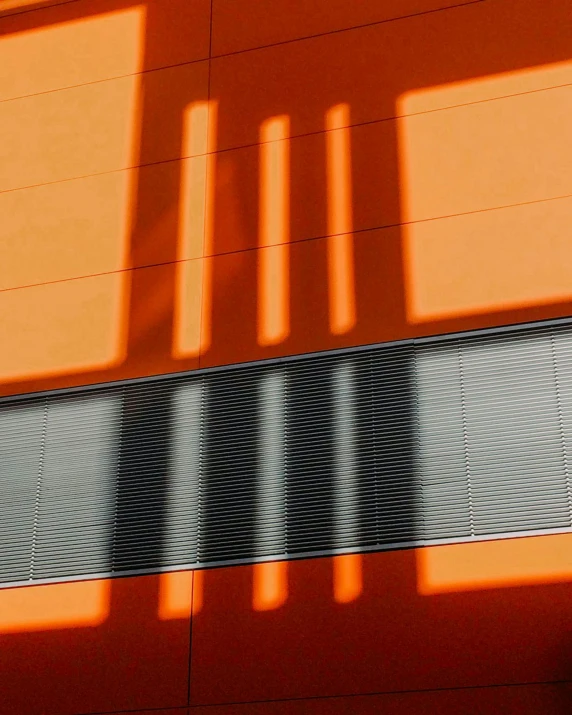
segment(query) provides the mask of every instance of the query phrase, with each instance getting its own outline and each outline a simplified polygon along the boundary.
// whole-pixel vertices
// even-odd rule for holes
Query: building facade
[[[192,715],[389,713],[558,715],[572,712],[572,219],[572,10],[565,0],[3,0],[0,4],[0,684],[0,715]]]

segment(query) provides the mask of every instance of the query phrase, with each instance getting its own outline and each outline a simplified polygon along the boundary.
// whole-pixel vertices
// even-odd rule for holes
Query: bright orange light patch
[[[138,144],[140,75],[120,78],[8,101],[0,103],[0,130],[2,134],[2,161],[0,165],[0,191],[9,190],[123,169],[133,165],[134,149]]]
[[[570,201],[563,199],[572,194],[572,153],[568,118],[572,110],[572,86],[545,88],[552,81],[572,80],[572,62],[459,84],[407,93],[399,101],[400,184],[402,208],[407,314],[409,321],[415,322],[548,304],[571,299],[572,281],[566,268],[572,256],[572,241],[569,228],[572,215]],[[456,107],[462,99],[471,103]],[[509,90],[520,94],[502,96]]]
[[[350,603],[360,597],[363,589],[362,560],[362,556],[358,554],[348,554],[334,557],[333,561],[334,579],[334,600],[338,603]]]
[[[398,120],[400,150],[402,203],[403,221],[411,222],[566,196],[572,194],[572,147],[569,141],[569,117],[572,110],[572,85],[403,117]],[[407,108],[407,99],[401,102]]]
[[[0,130],[4,141],[0,165],[0,209],[3,219],[0,231],[0,290],[122,270],[127,266],[132,218],[134,171],[114,172],[136,164],[139,148],[140,79],[136,74],[141,68],[145,7],[136,6],[128,9],[18,33],[8,33],[0,39],[0,66],[10,67],[0,92]],[[117,52],[109,53],[109,46],[116,46]]]
[[[259,247],[258,292],[259,296],[258,325],[258,344],[263,345],[274,345],[283,342],[288,336],[290,331],[289,318],[289,224],[290,218],[289,117],[283,115],[266,120],[261,127],[260,136],[260,181],[259,194],[260,200]]]
[[[398,111],[399,116],[428,112],[460,105],[478,102],[572,84],[572,61],[565,61],[542,66],[537,66],[458,82],[411,91],[404,95],[399,102]]]
[[[160,575],[159,584],[159,618],[165,620],[189,618],[191,614],[193,583],[193,571],[183,571],[181,572],[174,572],[164,573]]]
[[[329,109],[326,115],[326,130],[328,214],[328,268],[329,312],[330,329],[333,334],[344,334],[355,326],[356,321],[354,259],[353,250],[352,188],[350,130],[350,112],[348,104],[339,104]]]
[[[201,351],[201,299],[207,266],[205,258],[179,262],[176,268],[176,298],[174,320],[174,340],[173,357],[182,358],[199,355]]]
[[[424,595],[432,595],[441,593],[568,582],[572,580],[572,533],[557,535],[552,535],[482,542],[464,543],[423,548],[417,551],[418,592]]]
[[[88,83],[136,73],[141,69],[142,49],[145,15],[145,7],[135,6],[129,8],[24,31],[5,34],[0,40],[0,67],[11,69],[3,73],[0,88],[0,100],[4,100]],[[30,0],[1,0],[0,11],[25,6]]]
[[[0,290],[117,271],[127,267],[130,237],[133,170],[128,170],[8,192],[0,193]]]
[[[0,633],[10,633],[98,626],[108,618],[110,597],[110,581],[106,580],[91,581],[20,587],[16,588],[0,589]]]
[[[0,379],[5,382],[44,376],[74,373],[116,365],[124,359],[126,344],[129,280],[130,272],[121,272],[0,292]]]
[[[182,155],[186,158],[181,161],[181,178],[179,212],[179,230],[177,250],[176,288],[173,355],[177,358],[197,356],[205,346],[201,340],[201,300],[207,282],[210,293],[210,283],[207,279],[210,272],[210,264],[203,260],[207,246],[211,248],[211,217],[207,221],[207,204],[212,201],[212,189],[209,185],[210,158],[207,153],[209,136],[214,130],[212,124],[216,115],[216,106],[206,101],[192,103],[186,108],[184,117]],[[205,236],[208,228],[209,236]]]
[[[549,304],[572,299],[572,274],[570,270],[572,255],[572,234],[569,229],[572,218],[572,197],[442,219],[411,224],[404,227],[408,317],[415,322]]]
[[[181,162],[181,174],[179,216],[179,231],[177,251],[177,260],[182,260],[201,257],[204,255],[204,241],[206,190],[207,151],[209,107],[207,102],[197,102],[188,106],[184,113],[182,156],[186,157]]]
[[[206,134],[206,149],[208,153],[205,159],[204,218],[202,251],[201,255],[205,257],[202,262],[200,283],[201,291],[201,309],[199,343],[198,349],[201,354],[209,349],[212,339],[212,327],[213,269],[214,231],[215,191],[216,169],[216,153],[218,103],[214,100],[208,100],[208,126]],[[196,343],[192,349],[197,350]]]
[[[255,564],[253,568],[253,610],[258,611],[274,610],[281,607],[287,600],[288,596],[288,564],[285,562],[269,562],[265,563]]]

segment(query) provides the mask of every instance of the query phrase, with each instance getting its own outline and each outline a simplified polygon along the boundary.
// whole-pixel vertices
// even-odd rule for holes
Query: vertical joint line
[[[562,447],[562,454],[565,477],[569,514],[569,525],[572,526],[572,485],[569,468],[565,434],[563,420],[558,368],[554,339],[554,333],[551,329],[550,334],[550,341],[554,372],[555,386],[558,416],[559,429]]]
[[[46,446],[48,407],[48,399],[44,399],[44,410],[42,426],[42,431],[39,462],[38,475],[34,508],[31,557],[30,570],[29,577],[32,581],[34,577],[35,555],[36,557],[39,517],[40,502],[42,487]]]
[[[462,352],[462,347],[459,341],[457,341],[457,348],[459,367],[460,382],[461,404],[463,432],[463,445],[466,470],[466,479],[468,500],[469,514],[470,532],[471,536],[475,536],[474,518],[473,501],[471,485],[471,472],[468,445],[468,435],[466,413],[466,402],[464,380],[464,370]]]

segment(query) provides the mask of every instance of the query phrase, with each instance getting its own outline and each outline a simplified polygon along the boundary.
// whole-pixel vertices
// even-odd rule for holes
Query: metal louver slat
[[[32,566],[32,578],[37,579],[83,573],[86,564],[97,571],[107,570],[114,523],[115,494],[118,459],[118,430],[121,405],[118,393],[102,395],[60,397],[48,403],[45,445],[38,514],[38,522]]]
[[[463,390],[459,365],[458,344],[441,345],[418,350],[415,359],[415,392],[417,396],[415,470],[422,491],[422,506],[419,510],[423,521],[423,535],[425,539],[440,538],[444,534],[450,534],[456,537],[466,537],[474,534],[470,478],[467,450]]]
[[[61,392],[0,400],[0,584],[170,569],[354,551],[572,529],[572,320],[362,348]]]
[[[201,378],[176,385],[173,400],[173,422],[172,445],[170,456],[169,480],[165,511],[163,561],[164,566],[196,562],[198,553],[198,537],[201,496],[200,474],[201,468],[203,399],[203,384]]]
[[[566,486],[550,335],[537,335],[511,342],[508,338],[487,342],[469,342],[461,348],[474,519],[476,534],[491,533],[502,523],[505,530],[554,528],[567,525]],[[526,497],[543,486],[546,490],[542,497],[537,493],[531,504]],[[492,483],[496,486],[494,504],[488,498]],[[522,479],[520,470],[512,471],[517,462],[527,477]],[[487,367],[486,375],[482,374],[483,360]],[[526,503],[526,521],[521,518]],[[490,426],[495,428],[496,436],[491,435]]]
[[[421,486],[415,472],[416,439],[415,434],[416,398],[414,383],[414,348],[410,344],[388,350],[387,358],[381,351],[372,355],[372,380],[375,459],[377,481],[375,495],[378,544],[413,541],[423,538],[421,506]]]
[[[0,581],[5,582],[24,580],[29,578],[33,554],[39,492],[39,484],[44,445],[44,436],[46,413],[45,401],[35,401],[28,405],[24,404],[5,406],[0,409]]]

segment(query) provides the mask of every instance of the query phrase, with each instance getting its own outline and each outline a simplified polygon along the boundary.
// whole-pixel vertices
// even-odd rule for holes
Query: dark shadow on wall
[[[254,612],[252,603],[253,567],[207,571],[203,576],[203,607],[193,618],[192,704],[374,691],[442,688],[537,680],[570,680],[569,628],[570,586],[565,584],[422,597],[418,594],[414,551],[363,556],[361,593],[349,603],[334,602],[334,562],[324,559],[288,564],[288,597],[283,607]],[[261,348],[257,337],[257,258],[254,252],[228,253],[256,245],[259,169],[229,152],[217,157],[217,175],[231,177],[217,187],[213,253],[229,252],[213,260],[212,345],[202,357],[204,366],[412,336],[552,317],[570,313],[570,302],[410,326],[406,315],[401,232],[389,227],[381,238],[354,237],[357,325],[340,338],[330,334],[326,242],[293,242],[289,261],[291,333],[281,346]],[[113,580],[109,619],[99,627],[1,635],[2,713],[69,713],[184,706],[188,700],[189,620],[159,620],[159,577]],[[461,17],[474,9],[461,8],[449,11],[459,31],[414,38],[421,64],[400,66],[387,84],[361,97],[333,77],[307,95],[305,58],[293,62],[293,81],[301,80],[298,93],[263,86],[239,117],[232,113],[233,100],[176,85],[168,93],[152,73],[144,74],[139,163],[151,162],[157,146],[166,141],[178,151],[182,143],[182,112],[189,102],[215,98],[219,103],[219,143],[239,120],[257,138],[260,119],[288,113],[295,133],[310,111],[321,117],[337,102],[348,102],[358,118],[360,102],[395,105],[398,97],[408,90],[570,59],[570,47],[531,39],[504,43],[512,27],[491,27],[487,54],[469,50],[483,41]],[[165,166],[162,200],[157,201],[157,179],[141,168],[134,202],[131,253],[135,265],[151,265],[160,253],[162,268],[135,271],[131,290],[126,361],[120,368],[46,380],[24,380],[8,389],[23,392],[197,367],[197,360],[172,360],[175,293],[176,217],[180,199],[179,174]],[[165,416],[156,442],[148,442],[144,403],[129,395],[125,401],[117,504],[118,524],[114,552],[120,567],[130,564],[132,543],[137,543],[140,565],[160,564],[164,547],[164,507],[143,520],[138,518],[151,492],[158,505],[165,505],[172,437],[172,394],[157,392],[154,397]],[[327,372],[315,385],[314,406],[322,419],[303,424],[309,396],[304,379],[292,381],[289,437],[295,456],[291,467],[297,478],[287,499],[294,514],[287,538],[293,550],[304,550],[317,533],[326,544],[336,544],[332,474],[335,470],[335,398]],[[356,417],[358,424],[373,424],[382,441],[400,435],[398,466],[374,454],[373,462],[384,487],[373,503],[363,497],[372,465],[362,457],[373,447],[359,436],[359,524],[364,533],[383,533],[398,504],[406,533],[416,521],[416,499],[413,482],[406,477],[393,489],[393,469],[411,475],[412,415],[406,404],[391,404],[391,383],[380,380],[375,386],[356,383],[374,394],[370,407]],[[238,519],[245,533],[244,552],[254,545],[256,524],[252,505],[239,515],[219,497],[237,464],[245,471],[241,487],[251,500],[254,490],[252,470],[259,457],[256,446],[258,397],[220,383],[208,399],[212,436],[224,421],[237,437],[231,459],[220,442],[207,458],[207,474],[213,473],[205,497],[206,555],[215,539],[213,524]],[[394,128],[377,137],[376,151],[352,129],[354,217],[368,211],[361,196],[382,195],[387,226],[397,224],[401,215],[398,139]],[[307,166],[325,166],[324,148],[291,144],[291,187],[308,186],[307,193],[293,187],[291,213],[315,224],[315,235],[327,235],[325,176]],[[154,69],[166,36],[162,5],[148,4],[144,70]],[[315,505],[316,532],[302,533],[294,513],[304,513],[314,485],[320,485],[331,495]],[[532,22],[541,10],[545,22],[559,22],[557,5],[533,2],[527,7]],[[157,463],[156,474],[143,484],[137,480],[136,465]],[[447,44],[458,61],[445,66],[433,48]],[[69,3],[69,21],[82,17],[85,3]],[[231,530],[224,537],[227,549],[234,549]],[[240,397],[243,412],[228,409]],[[131,6],[109,1],[107,10]],[[355,55],[345,57],[351,75]],[[406,360],[401,366],[403,381],[408,380]],[[513,4],[513,12],[523,16],[523,7]],[[325,54],[316,65],[334,61]]]

